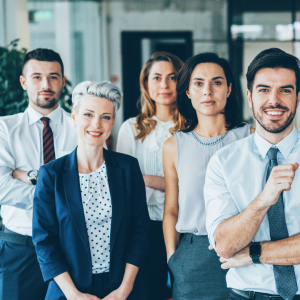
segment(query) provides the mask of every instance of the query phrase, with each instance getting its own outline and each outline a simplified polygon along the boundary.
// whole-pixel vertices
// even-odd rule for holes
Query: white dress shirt
[[[0,118],[0,195],[1,215],[3,219],[3,223],[8,229],[23,235],[32,236],[32,214],[33,198],[35,190],[35,186],[18,180],[12,177],[12,172],[16,169],[27,171],[38,169],[43,163],[43,124],[40,119],[44,116],[30,106],[24,111],[26,112]],[[58,158],[67,154],[74,150],[77,145],[77,135],[70,115],[59,106],[54,111],[47,116],[50,120],[50,126],[53,132],[55,157]]]
[[[92,272],[93,274],[109,272],[110,268],[110,242],[111,228],[112,206],[105,161],[96,171],[86,174],[79,173],[80,186],[87,231],[88,235],[92,262]]]
[[[208,165],[204,189],[204,193],[207,216],[206,223],[210,243],[215,249],[215,230],[220,223],[240,213],[247,208],[250,203],[260,194],[264,187],[266,182],[266,173],[269,160],[267,156],[267,152],[273,145],[268,142],[264,139],[257,132],[248,137],[233,143],[219,150],[211,159]],[[273,270],[273,266],[269,264],[253,264],[243,267],[230,269],[227,274],[227,286],[238,290],[253,291],[272,294],[277,294]],[[300,189],[300,171],[297,169],[290,191],[283,192],[283,198],[286,222],[288,231],[290,236],[300,233],[300,203],[299,199]],[[291,133],[276,145],[279,150],[277,156],[278,164],[300,163],[300,133],[294,127]],[[270,228],[267,214],[266,214],[252,242],[257,242],[270,241]],[[297,294],[300,294],[300,265],[294,266],[298,289]]]
[[[169,131],[174,125],[174,121],[165,122],[161,121],[155,116],[151,117],[158,122],[154,130],[147,136],[143,142],[141,139],[135,140],[137,133],[134,126],[136,123],[136,118],[131,118],[124,122],[119,130],[116,151],[133,156],[137,158],[143,175],[152,175],[164,177],[162,157],[162,151],[164,142],[173,135]],[[147,202],[150,219],[162,221],[164,208],[165,197],[165,193],[161,191],[146,187],[146,192]]]

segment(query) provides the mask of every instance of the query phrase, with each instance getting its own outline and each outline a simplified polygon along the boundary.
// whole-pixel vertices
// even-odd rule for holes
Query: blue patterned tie
[[[274,265],[273,268],[275,279],[277,292],[283,299],[288,300],[293,299],[298,289],[294,270],[294,266],[284,266]],[[267,213],[269,221],[270,232],[270,236],[272,241],[281,240],[289,237],[285,217],[283,198],[283,192],[281,192],[277,202],[272,206],[269,209]],[[268,180],[270,174],[273,168],[278,165],[277,158],[278,148],[270,148],[267,155],[270,160],[267,172],[266,180]]]

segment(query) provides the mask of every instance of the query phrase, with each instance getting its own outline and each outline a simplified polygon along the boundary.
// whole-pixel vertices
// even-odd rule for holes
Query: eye
[[[33,79],[40,79],[40,76],[34,76]]]
[[[268,91],[267,89],[261,89],[258,91],[264,93]]]
[[[84,116],[89,117],[93,116],[89,113],[85,113]]]
[[[160,77],[156,76],[157,77],[153,77],[153,80],[157,81],[160,80]]]
[[[56,81],[57,77],[55,76],[50,76],[50,79],[55,79]]]
[[[169,80],[175,81],[176,79],[176,77],[175,76],[171,76],[170,78],[169,76]]]
[[[283,89],[282,92],[285,93],[291,93],[291,91],[287,89]]]
[[[200,82],[195,82],[196,87],[197,86],[201,86],[203,84]]]
[[[103,116],[103,119],[108,120],[112,119],[111,118],[110,116]]]
[[[221,81],[216,81],[215,80],[214,85],[221,85],[222,84]]]

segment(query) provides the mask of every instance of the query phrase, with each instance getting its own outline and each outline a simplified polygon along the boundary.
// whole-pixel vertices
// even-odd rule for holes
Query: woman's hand
[[[71,300],[101,300],[101,299],[95,296],[88,294],[86,294],[78,292],[77,294],[66,299]]]
[[[17,179],[23,182],[28,184],[32,184],[32,183],[28,178],[27,173],[29,172],[18,170],[17,169],[12,172],[12,177],[15,179]]]
[[[143,175],[144,183],[145,181],[145,186],[151,188],[165,192],[165,181],[164,177],[157,176],[153,175]]]
[[[171,250],[173,251],[169,250],[171,251],[167,251],[167,262],[168,264],[169,260],[173,254],[174,254],[176,250]]]
[[[132,287],[123,287],[122,285],[116,290],[115,290],[105,297],[103,300],[125,300],[127,299],[129,295],[132,290]]]

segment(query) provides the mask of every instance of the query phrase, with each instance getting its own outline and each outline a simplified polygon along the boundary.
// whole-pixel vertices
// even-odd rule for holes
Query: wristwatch
[[[250,257],[251,257],[254,264],[260,264],[259,258],[261,255],[261,247],[260,242],[255,242],[250,245]]]
[[[31,184],[36,185],[37,181],[38,174],[38,170],[35,169],[30,171],[27,173],[28,179],[33,183]]]

